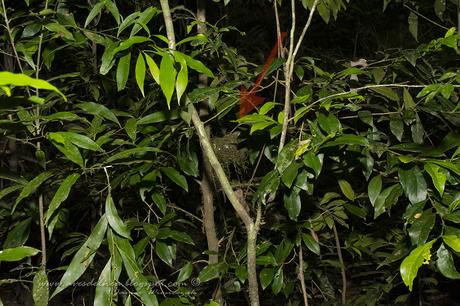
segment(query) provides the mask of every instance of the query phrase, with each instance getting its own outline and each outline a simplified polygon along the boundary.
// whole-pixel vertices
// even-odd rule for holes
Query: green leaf
[[[46,306],[48,305],[49,295],[49,284],[47,275],[45,270],[40,268],[36,273],[33,279],[33,291],[32,289],[33,298],[35,305],[36,306]]]
[[[318,255],[320,255],[320,246],[319,244],[310,234],[302,233],[302,240],[309,250]]]
[[[50,172],[43,172],[37,176],[25,185],[18,197],[17,197],[12,209],[12,213],[14,212],[17,206],[21,201],[29,196],[36,191],[37,188],[44,182],[50,178],[53,174]]]
[[[92,102],[83,102],[85,103],[80,103],[76,105],[79,108],[93,115],[106,119],[115,123],[120,126],[120,124],[117,118],[113,112],[103,105]]]
[[[456,252],[460,252],[460,239],[458,236],[454,235],[444,235],[443,238],[444,243],[445,243]]]
[[[198,177],[199,173],[199,165],[198,158],[195,152],[186,150],[182,151],[177,154],[177,161],[181,170],[185,173],[192,176],[197,177]]]
[[[160,84],[160,70],[157,65],[154,61],[148,54],[144,54],[148,66],[150,71],[154,79],[157,84]]]
[[[447,182],[447,176],[445,172],[439,170],[441,169],[438,165],[430,163],[426,163],[424,166],[425,170],[431,177],[434,185],[442,198],[442,194],[443,196],[446,180]]]
[[[291,191],[289,195],[285,194],[284,197],[284,207],[287,209],[288,213],[290,219],[296,221],[301,209],[301,200],[299,194],[297,194],[299,193],[292,190]]]
[[[412,35],[417,42],[418,40],[418,16],[413,12],[411,12],[408,17],[409,31]]]
[[[105,208],[106,216],[107,220],[110,225],[110,226],[116,233],[125,238],[130,239],[130,233],[127,227],[123,222],[119,216],[111,195],[109,194],[106,199]]]
[[[173,60],[169,54],[165,53],[162,58],[160,65],[160,86],[164,95],[165,95],[167,101],[168,109],[170,109],[171,100],[174,90],[176,78],[177,73],[175,69]]]
[[[300,164],[296,163],[292,163],[284,172],[281,178],[282,182],[287,186],[285,187],[291,188],[292,184],[296,178],[298,173],[298,171],[301,166]]]
[[[383,213],[384,213],[386,209],[387,209],[396,202],[402,192],[399,184],[395,184],[383,190],[377,198],[374,205],[374,219],[375,219]]]
[[[70,264],[66,270],[58,286],[50,297],[52,298],[74,283],[86,270],[92,261],[95,255],[97,250],[101,244],[103,240],[105,233],[107,229],[107,219],[104,214],[94,228],[90,235],[86,241],[80,248],[74,256]]]
[[[64,180],[60,185],[49,205],[47,212],[46,210],[45,219],[45,224],[49,224],[50,219],[53,215],[55,211],[59,208],[60,204],[65,201],[68,197],[72,187],[81,175],[77,173],[72,173],[64,179]]]
[[[21,247],[9,248],[1,250],[0,251],[0,262],[2,261],[6,261],[10,262],[15,261],[19,261],[27,257],[30,257],[35,255],[38,254],[39,250],[31,247],[25,246],[19,246]]]
[[[374,87],[376,88],[371,88],[371,90],[391,100],[392,101],[399,101],[399,97],[397,93],[392,89],[388,87]]]
[[[113,290],[114,282],[112,278],[112,256],[107,262],[100,275],[97,283],[95,295],[94,300],[94,306],[104,306],[112,304],[112,298],[114,294]]]
[[[146,305],[151,306],[159,306],[158,301],[155,294],[151,291],[151,284],[147,280],[138,266],[134,258],[129,255],[134,252],[131,246],[127,240],[123,239],[125,242],[123,245],[117,244],[118,249],[122,257],[125,268],[132,285],[133,285],[142,302]]]
[[[280,292],[283,286],[284,280],[283,270],[283,266],[281,266],[278,270],[274,276],[272,286],[272,292],[276,295]]]
[[[206,282],[219,277],[220,273],[225,268],[225,264],[223,263],[218,263],[216,264],[211,264],[207,265],[204,269],[200,271],[198,278],[200,282]]]
[[[442,275],[443,275],[448,278],[453,279],[460,279],[460,274],[456,269],[452,255],[449,251],[442,243],[437,252],[437,258],[436,263],[438,268]]]
[[[0,86],[12,85],[15,86],[29,86],[38,89],[50,90],[55,92],[62,96],[65,101],[67,101],[66,96],[57,88],[46,81],[39,79],[30,77],[24,74],[18,74],[5,71],[0,71]]]
[[[66,156],[66,158],[83,168],[84,167],[84,163],[83,158],[78,148],[74,145],[72,143],[69,139],[64,138],[61,134],[55,133],[49,133],[48,136],[54,146]]]
[[[105,5],[102,1],[94,5],[87,17],[85,23],[84,28],[86,28],[89,24],[96,16],[100,14],[102,9]]]
[[[174,255],[170,247],[166,243],[158,241],[156,241],[155,247],[155,251],[159,258],[165,263],[169,266],[172,267]]]
[[[117,90],[119,91],[123,90],[126,86],[127,81],[129,76],[131,57],[131,52],[130,52],[120,58],[117,68],[116,74]]]
[[[177,170],[171,167],[162,167],[161,170],[167,177],[177,185],[184,189],[187,193],[188,191],[188,186],[186,178],[180,174]]]
[[[400,273],[402,278],[405,285],[408,286],[410,291],[412,291],[413,283],[414,280],[417,275],[419,268],[424,264],[428,264],[431,257],[431,250],[432,246],[436,240],[431,241],[418,247],[410,252],[410,254],[405,258],[401,264],[400,269]]]
[[[317,155],[313,152],[311,151],[304,155],[303,160],[304,164],[308,167],[314,170],[315,174],[315,177],[318,177],[320,174],[322,169],[323,159],[323,154]]]
[[[394,135],[401,143],[404,132],[404,124],[401,118],[391,118],[390,121],[390,129],[393,135]]]
[[[340,188],[342,192],[349,200],[354,201],[355,197],[355,193],[352,187],[348,181],[342,179],[338,181]]]
[[[318,122],[321,128],[330,135],[335,134],[341,129],[341,125],[339,120],[332,113],[328,113],[327,116],[323,113],[319,113],[317,114],[318,120]]]
[[[108,11],[111,13],[118,25],[120,24],[120,15],[117,7],[114,2],[113,2],[109,0],[104,0],[105,5]]]
[[[161,194],[157,192],[156,192],[152,194],[152,199],[157,206],[164,215],[166,212],[167,205],[165,197]]]
[[[9,231],[6,238],[3,243],[3,248],[12,248],[24,245],[29,237],[31,226],[31,224],[32,218],[30,217],[21,221],[15,225],[13,229],[9,230]]]
[[[99,151],[99,152],[103,151],[98,144],[88,137],[87,136],[71,132],[58,132],[49,134],[59,134],[65,139],[67,139],[75,145],[80,148],[95,151]]]
[[[135,73],[136,81],[139,88],[143,96],[145,97],[144,88],[145,75],[146,71],[145,61],[141,53],[140,52],[136,62]]]
[[[256,198],[261,200],[263,204],[266,204],[267,199],[267,195],[269,198],[273,195],[275,195],[280,183],[280,179],[277,170],[273,170],[264,176],[257,190],[255,199]]]
[[[135,143],[136,139],[137,129],[137,120],[134,118],[129,118],[126,122],[124,127],[127,134],[130,138],[133,143]]]
[[[122,32],[128,27],[134,23],[136,18],[140,15],[140,12],[135,12],[129,15],[125,18],[124,19],[118,27],[117,36],[118,38]],[[139,31],[141,27],[139,25]],[[129,35],[132,36],[134,35]]]
[[[379,174],[378,176],[376,176],[369,182],[368,189],[368,195],[372,206],[375,206],[375,203],[382,189],[382,178]]]
[[[324,148],[340,145],[352,145],[369,146],[369,142],[365,137],[351,134],[346,134],[336,138],[332,141],[330,141],[321,146]]]
[[[100,68],[100,72],[103,76],[108,73],[112,67],[114,62],[114,58],[117,53],[125,50],[130,48],[132,45],[146,42],[151,40],[149,38],[140,36],[132,36],[126,40],[121,42],[116,48],[114,44],[115,43],[107,44],[106,48],[102,56],[102,60]]]
[[[57,34],[58,36],[68,40],[74,41],[75,39],[72,34],[72,33],[67,30],[64,25],[62,25],[58,23],[52,22],[54,23],[49,23],[43,26],[51,32],[53,32]]]
[[[178,283],[184,282],[186,280],[191,276],[193,270],[193,266],[191,262],[188,261],[180,270],[176,281]]]
[[[209,77],[214,78],[214,75],[211,70],[208,69],[202,62],[191,57],[182,53],[179,54],[184,58],[186,62],[188,67],[198,72],[206,75]],[[174,52],[178,53],[180,52],[176,51]]]
[[[112,162],[116,160],[127,158],[134,154],[144,154],[148,152],[152,152],[157,153],[161,152],[161,150],[157,148],[149,147],[138,147],[136,148],[128,149],[117,153],[108,158],[105,162],[106,164]]]
[[[275,166],[279,173],[283,175],[284,172],[295,159],[295,153],[297,149],[298,145],[298,141],[291,141],[285,146],[283,148],[277,158]]]
[[[414,167],[408,170],[400,169],[398,170],[398,174],[400,181],[400,183],[406,195],[411,203],[414,204],[425,200],[427,196],[427,185],[422,173],[418,167],[414,165]]]
[[[187,66],[186,61],[182,56],[181,53],[176,51],[174,54],[175,58],[178,63],[180,63],[181,68],[177,76],[176,85],[176,87],[177,99],[180,104],[180,100],[185,91],[188,84],[188,70]]]
[[[142,12],[136,22],[131,31],[130,36],[132,36],[136,34],[140,31],[142,27],[141,24],[143,25],[147,25],[147,24],[154,16],[160,12],[156,7],[150,6]]]
[[[403,92],[404,108],[407,110],[412,110],[416,108],[416,105],[411,95],[407,89],[405,88],[404,87]]]
[[[267,268],[269,267],[262,269],[259,274],[260,283],[263,290],[264,290],[269,286],[273,279],[274,275],[274,269],[272,268]]]
[[[431,212],[431,210],[427,210],[418,215],[418,216],[408,230],[409,236],[413,245],[419,246],[425,243],[431,231],[434,226],[436,217],[434,213]]]
[[[446,0],[435,0],[434,5],[434,10],[437,16],[440,20],[443,20],[443,15],[446,9]]]

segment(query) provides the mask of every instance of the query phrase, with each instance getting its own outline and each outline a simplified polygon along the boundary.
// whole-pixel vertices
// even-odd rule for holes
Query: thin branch
[[[410,7],[406,4],[404,4],[404,7],[411,11],[413,13],[420,17],[437,26],[445,30],[446,30],[450,29],[446,27],[425,16],[421,14],[417,11]]]
[[[307,306],[309,305],[308,300],[308,296],[307,294],[305,280],[304,275],[304,271],[303,254],[302,245],[300,245],[299,250],[299,272],[298,276],[301,284],[303,298],[304,300],[304,305]]]
[[[339,260],[341,273],[342,281],[342,292],[341,297],[342,305],[346,305],[347,282],[345,267],[341,249],[341,246],[337,229],[335,223],[333,225],[333,229],[334,233],[336,246]]]

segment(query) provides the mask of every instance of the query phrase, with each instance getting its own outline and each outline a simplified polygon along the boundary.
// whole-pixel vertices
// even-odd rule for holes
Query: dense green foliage
[[[206,175],[205,158],[192,117],[194,106],[198,107],[209,130],[214,150],[236,194],[251,217],[261,216],[256,255],[260,305],[301,305],[307,297],[310,305],[434,305],[458,301],[460,238],[460,33],[460,4],[457,0],[385,1],[301,0],[291,1],[208,1],[206,31],[198,32],[197,5],[192,1],[170,1],[176,38],[176,48],[172,48],[159,3],[155,1],[125,1],[1,0],[0,125],[0,305],[219,305],[249,305],[247,231],[223,193],[223,187],[214,174],[210,174],[216,227],[220,246],[217,263],[208,263],[209,250],[203,224],[201,178]],[[277,35],[273,5],[277,6],[280,30],[289,32],[280,56],[269,68],[260,96],[267,97],[264,105],[239,119],[240,86],[251,88]],[[286,81],[291,43],[296,44],[310,12],[314,12],[310,28],[292,61],[293,79]],[[290,116],[285,115],[286,89]],[[297,20],[291,33],[293,9]]]

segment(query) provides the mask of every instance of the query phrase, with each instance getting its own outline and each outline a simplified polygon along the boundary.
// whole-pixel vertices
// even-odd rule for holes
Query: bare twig
[[[310,305],[308,303],[308,296],[307,294],[305,280],[304,275],[304,271],[303,254],[302,245],[300,245],[299,250],[299,275],[298,275],[301,285],[303,298],[304,300],[304,305],[306,306]]]
[[[342,254],[340,241],[337,229],[335,223],[333,225],[333,229],[337,251],[340,266],[342,281],[342,290],[341,297],[342,305],[345,305],[346,303],[347,284],[347,280],[345,266]]]

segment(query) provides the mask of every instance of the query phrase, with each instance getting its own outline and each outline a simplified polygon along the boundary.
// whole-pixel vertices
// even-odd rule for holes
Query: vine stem
[[[342,292],[341,297],[342,305],[346,304],[347,284],[347,280],[344,261],[343,258],[340,241],[337,229],[335,223],[333,225],[333,229],[335,240],[338,257],[340,265],[341,274],[342,280]]]
[[[307,294],[305,281],[304,272],[303,253],[302,245],[300,245],[299,250],[299,272],[298,276],[301,284],[303,298],[304,300],[304,306],[309,306],[308,300],[308,296]]]
[[[194,105],[189,103],[189,110],[192,122],[195,128],[204,154],[208,160],[226,196],[230,202],[239,218],[240,218],[245,226],[247,234],[247,262],[250,306],[260,306],[259,298],[256,265],[256,245],[258,229],[261,217],[260,207],[259,206],[255,223],[238,198],[229,181],[221,165],[216,156],[205,127]],[[175,37],[173,24],[168,0],[159,0],[162,10],[169,42],[169,47],[171,51],[175,50]]]
[[[294,48],[294,39],[296,18],[295,7],[295,1],[291,0],[291,15],[292,21],[290,33],[290,44],[288,56],[284,69],[285,73],[285,90],[284,111],[284,115],[282,128],[278,152],[281,152],[284,146],[286,140],[289,121],[290,110],[291,104],[291,81],[294,69],[294,62],[302,43],[307,31],[311,24],[314,13],[318,4],[319,0],[315,0],[310,11],[309,16],[300,36]]]

